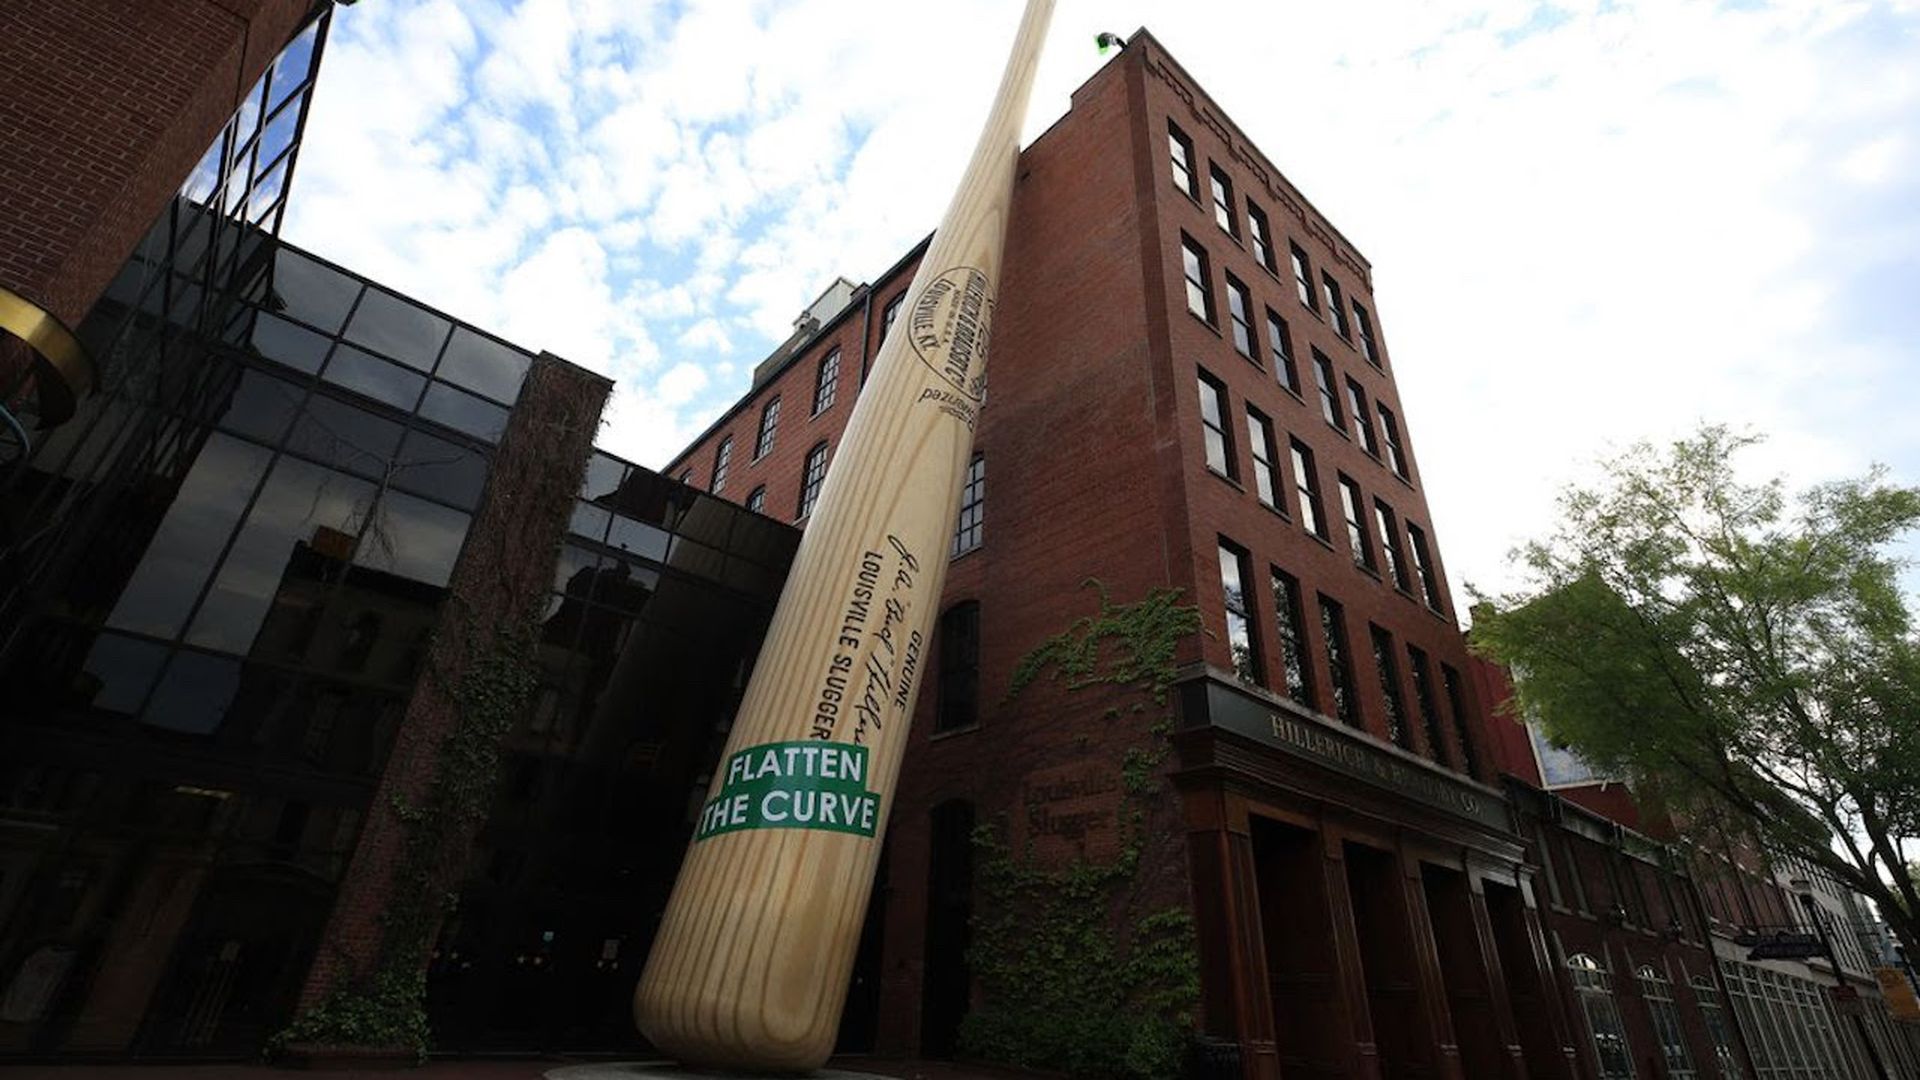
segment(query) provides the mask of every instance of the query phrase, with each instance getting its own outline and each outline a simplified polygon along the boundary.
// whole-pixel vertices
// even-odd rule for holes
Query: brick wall
[[[313,7],[311,0],[65,0],[0,4],[0,187],[0,282],[72,326],[77,325],[250,88]]]

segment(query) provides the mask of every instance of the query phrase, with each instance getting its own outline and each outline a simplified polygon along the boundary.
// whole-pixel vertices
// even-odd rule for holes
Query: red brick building
[[[1171,588],[1198,607],[1203,630],[1178,642],[1171,752],[1155,761],[1170,793],[1146,811],[1139,903],[1172,903],[1192,913],[1200,976],[1199,1027],[1237,1047],[1247,1076],[1590,1076],[1558,994],[1538,875],[1478,743],[1480,712],[1373,290],[1371,267],[1147,32],[1073,94],[1071,111],[1023,151],[1010,219],[990,381],[933,652],[940,660],[920,704],[877,895],[879,939],[871,967],[880,1051],[950,1052],[970,996],[962,936],[986,914],[966,833],[984,823],[1043,863],[1110,856],[1126,831],[1120,775],[1131,753],[1157,745],[1154,708],[1133,710],[1044,683],[1009,697],[1023,657],[1099,604],[1089,579],[1117,606]],[[666,471],[774,517],[802,523],[873,358],[915,271],[918,250],[798,331],[757,373],[755,386]]]

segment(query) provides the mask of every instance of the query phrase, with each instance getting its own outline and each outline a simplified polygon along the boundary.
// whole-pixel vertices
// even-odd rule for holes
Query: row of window
[[[1310,360],[1322,418],[1334,429],[1358,442],[1365,453],[1386,465],[1403,480],[1410,480],[1410,469],[1396,414],[1385,402],[1375,399],[1370,410],[1365,390],[1355,378],[1337,376],[1333,362],[1317,348],[1310,346]],[[1230,334],[1236,352],[1257,366],[1264,367],[1262,348],[1251,324],[1255,303],[1247,286],[1228,271],[1225,276]],[[1216,322],[1209,258],[1205,249],[1183,233],[1182,254],[1187,302],[1190,312],[1212,325]],[[1275,378],[1288,392],[1305,401],[1288,322],[1270,307],[1264,307],[1266,350],[1272,357]]]
[[[1428,538],[1422,527],[1408,520],[1403,526],[1393,509],[1381,498],[1372,499],[1370,516],[1358,484],[1343,473],[1335,473],[1350,552],[1357,565],[1376,575],[1384,573],[1400,591],[1413,596],[1413,579],[1417,577],[1426,605],[1444,615],[1446,608]],[[1253,490],[1262,504],[1288,517],[1296,507],[1302,527],[1321,541],[1330,537],[1313,450],[1296,438],[1287,438],[1293,496],[1289,500],[1285,476],[1277,456],[1276,433],[1271,419],[1249,402],[1245,408],[1245,422]],[[1229,395],[1223,382],[1202,368],[1197,375],[1207,467],[1238,483],[1241,479],[1236,444],[1227,421]]]
[[[1614,995],[1611,975],[1603,963],[1588,953],[1575,953],[1567,958],[1568,975],[1596,1053],[1600,1080],[1635,1080],[1634,1058]],[[1693,1080],[1700,1076],[1685,1037],[1670,978],[1653,964],[1641,964],[1634,972],[1634,981],[1649,1018],[1667,1080]],[[1714,1050],[1715,1069],[1708,1070],[1706,1076],[1740,1077],[1718,991],[1709,977],[1694,976],[1689,982]]]
[[[1416,751],[1413,726],[1416,719],[1423,735],[1425,754],[1438,763],[1472,775],[1480,775],[1469,729],[1460,672],[1441,662],[1437,686],[1433,661],[1424,650],[1408,643],[1405,652],[1412,679],[1415,716],[1408,715],[1399,666],[1399,651],[1390,632],[1369,622],[1369,640],[1384,705],[1386,733],[1397,746]],[[1329,683],[1322,694],[1308,646],[1305,600],[1299,579],[1269,564],[1267,585],[1271,607],[1270,622],[1281,655],[1280,691],[1306,708],[1325,712],[1351,727],[1363,727],[1352,649],[1343,605],[1324,594],[1316,594],[1316,608]],[[1218,556],[1224,598],[1226,637],[1237,677],[1251,684],[1267,688],[1253,562],[1248,550],[1223,536],[1219,538]],[[1451,739],[1439,706],[1443,696],[1451,718]]]
[[[1325,317],[1343,340],[1358,347],[1371,365],[1381,370],[1382,360],[1370,313],[1359,301],[1345,298],[1337,280],[1323,268],[1320,274],[1320,287],[1316,292],[1310,258],[1300,244],[1289,242],[1290,267],[1300,304],[1317,315]],[[1208,160],[1209,191],[1214,221],[1236,243],[1250,243],[1254,259],[1278,280],[1279,274],[1270,219],[1251,197],[1244,200],[1247,239],[1243,240],[1232,180],[1216,161]],[[1197,203],[1201,200],[1193,141],[1175,124],[1168,121],[1168,142],[1171,172],[1176,187]],[[1210,314],[1202,316],[1213,322]]]

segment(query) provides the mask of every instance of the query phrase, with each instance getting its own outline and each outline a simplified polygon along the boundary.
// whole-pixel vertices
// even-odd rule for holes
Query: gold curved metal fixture
[[[76,336],[58,318],[12,290],[0,284],[0,330],[21,339],[35,354],[34,370],[40,424],[44,427],[56,426],[72,416],[79,400],[92,390],[95,379],[95,367],[91,358]]]

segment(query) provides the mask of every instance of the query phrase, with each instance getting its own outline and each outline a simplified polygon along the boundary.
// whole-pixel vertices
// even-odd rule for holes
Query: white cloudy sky
[[[1813,481],[1885,462],[1910,483],[1920,475],[1920,0],[1695,3],[1671,0],[1320,3],[1060,1],[1028,127],[1030,138],[1066,109],[1068,92],[1101,64],[1092,35],[1148,26],[1283,170],[1374,262],[1379,309],[1439,536],[1457,584],[1510,585],[1504,552],[1547,526],[1557,488],[1608,447],[1680,433],[1704,417],[1770,433],[1761,467]],[[658,467],[746,389],[749,371],[836,273],[868,281],[933,226],[963,162],[1018,15],[1018,0],[732,0],[648,3],[619,0],[373,0],[338,10],[285,230],[288,238],[532,348],[544,348],[617,378],[619,390],[601,445]]]

